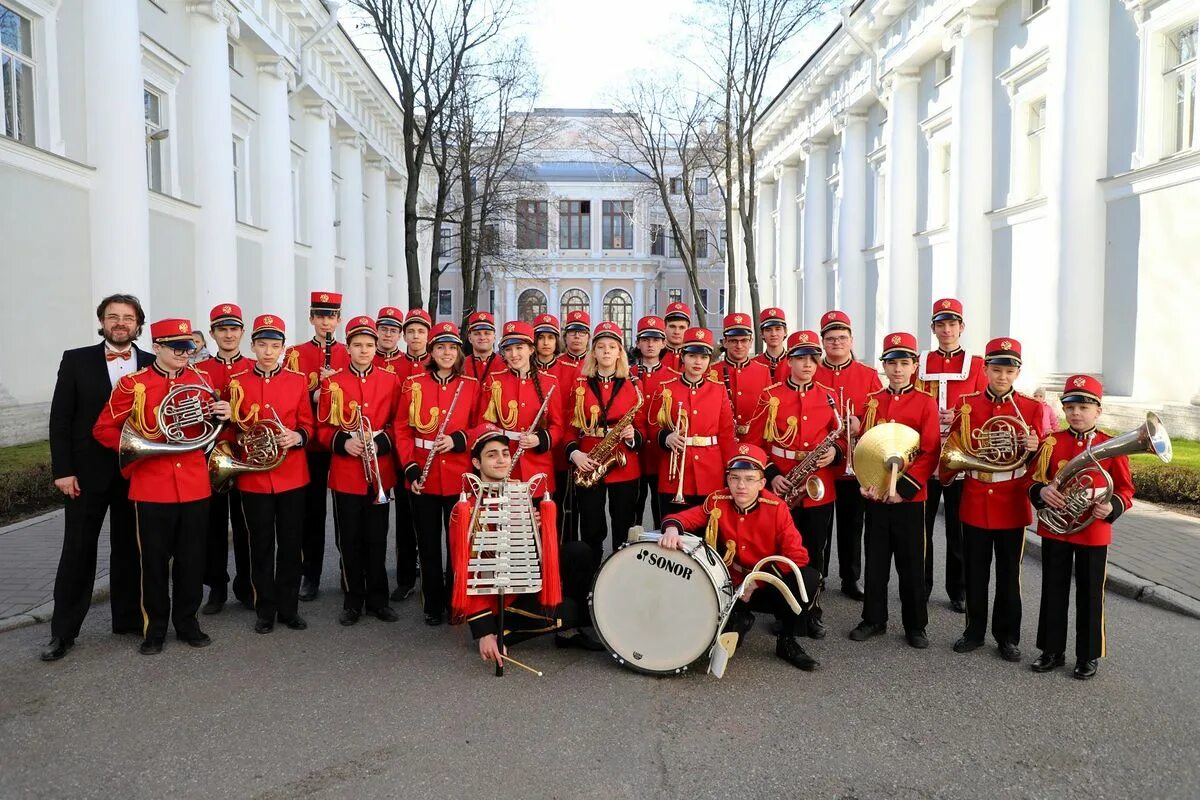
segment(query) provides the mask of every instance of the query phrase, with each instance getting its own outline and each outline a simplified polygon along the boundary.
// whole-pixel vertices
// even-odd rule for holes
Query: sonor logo
[[[674,561],[649,549],[643,549],[638,552],[636,559],[640,561],[645,561],[651,566],[664,570],[685,580],[690,580],[693,572],[693,568]]]

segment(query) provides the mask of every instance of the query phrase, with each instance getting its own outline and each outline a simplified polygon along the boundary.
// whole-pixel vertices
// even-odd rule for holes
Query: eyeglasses
[[[108,314],[103,318],[107,322],[137,323],[137,317],[133,315],[122,315]]]
[[[764,477],[756,476],[729,475],[727,479],[728,483],[732,485],[745,486],[750,486],[755,485],[764,481]]]
[[[850,336],[840,335],[842,336],[827,336],[822,340],[827,343],[840,344],[849,342],[851,338]]]

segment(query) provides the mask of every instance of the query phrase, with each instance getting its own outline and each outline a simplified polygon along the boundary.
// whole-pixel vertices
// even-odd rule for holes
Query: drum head
[[[593,624],[602,641],[619,662],[633,669],[654,674],[677,673],[707,654],[715,638],[720,617],[720,599],[712,578],[695,559],[681,551],[663,549],[655,543],[639,542],[627,545],[612,555],[602,566],[595,580],[590,601]]]

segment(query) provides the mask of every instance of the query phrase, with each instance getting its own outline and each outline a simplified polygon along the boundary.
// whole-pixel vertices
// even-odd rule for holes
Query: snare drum
[[[660,675],[684,673],[692,663],[709,655],[725,612],[733,601],[733,586],[726,566],[718,554],[693,535],[683,534],[683,550],[669,550],[658,546],[660,532],[646,532],[611,555],[602,565],[594,581],[589,603],[594,627],[602,642],[619,664],[641,672]]]

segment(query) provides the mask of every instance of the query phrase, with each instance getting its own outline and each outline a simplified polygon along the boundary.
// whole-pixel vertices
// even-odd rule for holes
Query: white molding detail
[[[149,209],[152,213],[156,211],[172,218],[194,225],[200,209],[198,205],[172,196],[150,190],[147,191]]]
[[[230,36],[235,39],[240,38],[240,25],[238,11],[228,0],[189,0],[185,7],[187,12],[194,14],[207,16],[217,23],[225,26]]]
[[[42,149],[20,143],[6,137],[0,137],[0,164],[73,186],[86,189],[90,188],[95,168]]]
[[[1153,164],[1108,177],[1101,181],[1105,195],[1105,199],[1109,202],[1164,189],[1187,183],[1200,181],[1200,150],[1193,150],[1169,157]]]
[[[1049,64],[1050,56],[1048,48],[1043,48],[1026,59],[998,75],[997,79],[1006,89],[1010,98],[1018,94],[1024,85],[1044,74]]]
[[[1025,201],[987,212],[993,231],[1015,226],[1047,216],[1047,210],[1048,202],[1046,196],[1041,195]]]

